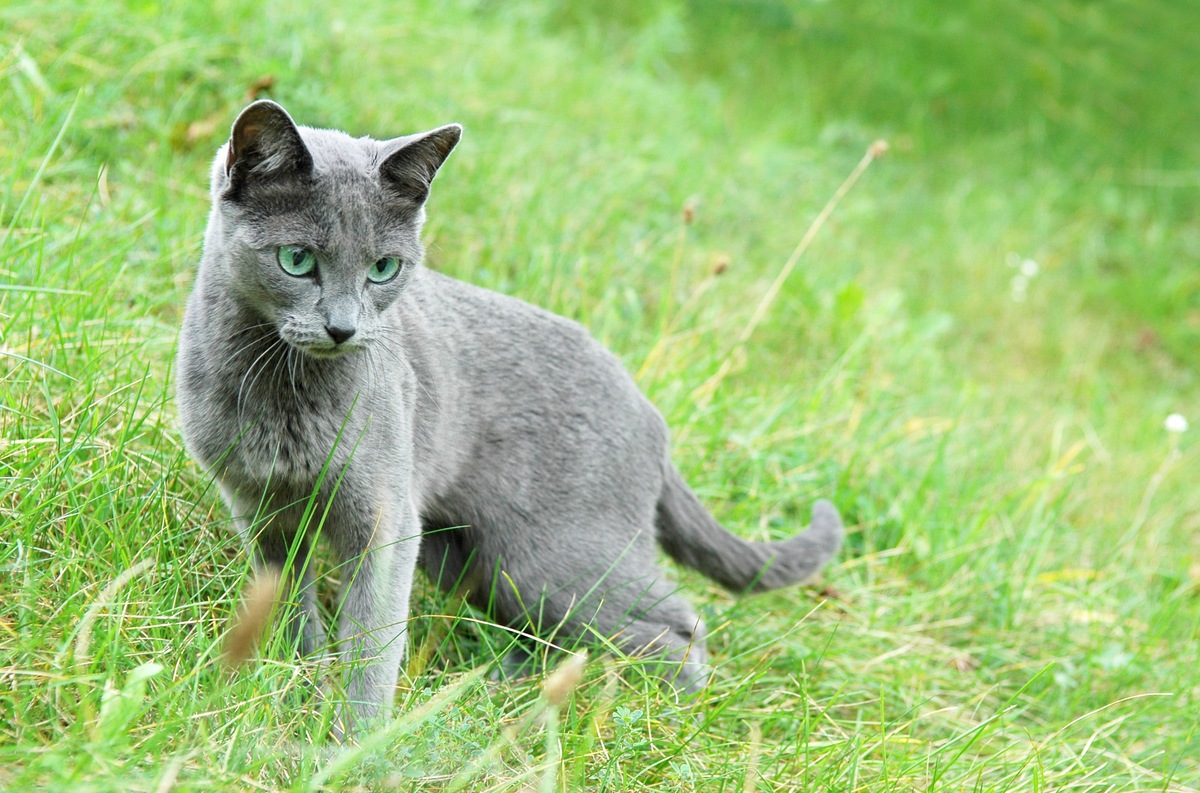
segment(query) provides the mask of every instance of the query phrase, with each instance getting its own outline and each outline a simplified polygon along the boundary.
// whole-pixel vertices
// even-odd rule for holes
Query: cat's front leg
[[[247,498],[231,488],[222,486],[222,495],[229,506],[240,534],[254,552],[254,565],[258,576],[271,570],[282,575],[285,583],[284,597],[298,601],[284,610],[286,635],[289,645],[296,647],[301,658],[316,659],[326,650],[326,635],[318,610],[315,578],[310,553],[312,542],[301,530],[303,505],[292,504],[276,510],[270,509],[270,499],[261,495]]]
[[[399,670],[405,651],[410,594],[420,543],[420,526],[415,510],[408,504],[383,507],[372,524],[355,527],[363,542],[357,544],[363,550],[353,556],[341,549],[346,571],[338,617],[339,658],[346,666],[344,689],[345,703],[338,732],[354,734],[387,717],[392,707]]]

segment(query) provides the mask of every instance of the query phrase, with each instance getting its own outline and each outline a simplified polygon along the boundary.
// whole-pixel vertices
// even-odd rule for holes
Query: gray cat
[[[655,541],[672,557],[734,591],[766,590],[801,582],[824,566],[840,547],[844,529],[833,505],[816,501],[811,528],[787,541],[755,543],[731,535],[709,515],[669,460],[666,424],[615,358],[577,324],[512,298],[468,285],[423,268],[419,235],[432,179],[461,136],[459,125],[384,141],[297,126],[280,106],[264,99],[242,111],[211,169],[212,206],[201,263],[180,336],[177,394],[187,448],[215,477],[240,529],[257,549],[257,561],[293,570],[301,605],[287,624],[304,656],[326,648],[308,553],[317,535],[323,535],[344,565],[337,643],[339,657],[350,662],[344,689],[351,729],[388,712],[404,651],[411,585],[418,562],[441,587],[456,590],[503,625],[568,642],[590,637],[611,638],[625,653],[655,656],[664,674],[685,691],[699,690],[709,680],[704,625],[656,563]]]

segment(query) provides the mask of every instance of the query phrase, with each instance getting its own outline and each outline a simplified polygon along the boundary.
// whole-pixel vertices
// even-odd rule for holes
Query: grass
[[[0,789],[93,791],[240,790],[1157,790],[1200,790],[1200,502],[1195,432],[1166,433],[1166,415],[1200,416],[1200,205],[1198,77],[1188,37],[1200,15],[1189,3],[849,4],[670,2],[361,3],[342,13],[283,3],[105,2],[0,6],[0,728]],[[505,635],[426,587],[417,596],[408,674],[392,725],[352,749],[319,740],[328,712],[306,689],[313,674],[273,645],[240,674],[225,673],[216,658],[249,566],[212,487],[186,456],[176,429],[170,382],[176,329],[198,255],[205,216],[207,163],[253,84],[270,74],[275,95],[303,122],[384,136],[461,120],[468,134],[436,186],[427,229],[431,266],[579,319],[622,357],[674,427],[678,464],[720,519],[747,537],[788,535],[817,496],[834,499],[853,525],[846,549],[819,586],[737,600],[685,570],[678,577],[709,622],[718,676],[697,703],[675,703],[632,662],[593,653],[573,694],[551,702],[535,680],[498,686],[485,678]],[[810,222],[876,137],[893,145],[840,204],[741,349],[735,344]],[[729,359],[734,364],[707,402],[701,389]],[[1014,286],[1023,259],[1039,264],[1023,288]]]

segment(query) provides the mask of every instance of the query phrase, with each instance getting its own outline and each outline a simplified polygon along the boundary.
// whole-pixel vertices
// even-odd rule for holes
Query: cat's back
[[[437,351],[438,361],[415,367],[421,380],[428,364],[450,369],[459,390],[470,395],[464,409],[481,418],[511,422],[522,415],[531,422],[555,426],[583,421],[616,439],[628,431],[664,433],[661,417],[640,391],[621,362],[578,323],[521,300],[485,289],[424,268],[409,289],[411,298],[421,318],[421,334]]]
[[[424,268],[409,288],[411,297],[421,307],[424,321],[433,335],[454,345],[456,357],[474,376],[492,383],[524,377],[529,384],[553,384],[563,375],[590,372],[613,381],[613,385],[638,391],[622,364],[579,323],[522,300]]]

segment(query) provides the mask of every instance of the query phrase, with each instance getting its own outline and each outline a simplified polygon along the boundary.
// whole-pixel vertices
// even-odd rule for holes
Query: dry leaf
[[[244,98],[247,103],[251,102],[261,97],[264,93],[268,93],[274,88],[276,80],[273,74],[267,74],[261,76],[255,80],[249,85],[245,94]]]

